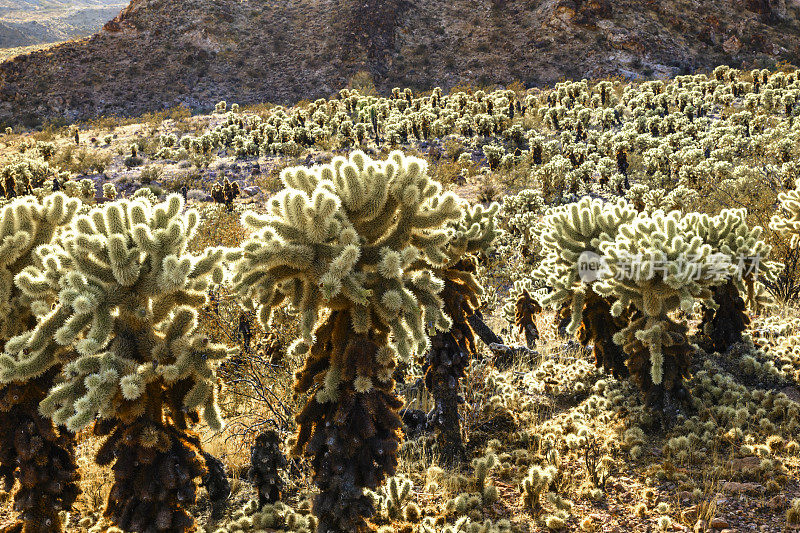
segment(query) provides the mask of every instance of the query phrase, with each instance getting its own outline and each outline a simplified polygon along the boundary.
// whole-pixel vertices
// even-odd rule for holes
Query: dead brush
[[[103,508],[113,483],[113,476],[110,469],[96,464],[94,458],[103,441],[93,436],[91,430],[83,430],[77,436],[77,460],[81,473],[80,485],[82,493],[80,494],[76,503],[76,510],[81,514],[90,514]]]

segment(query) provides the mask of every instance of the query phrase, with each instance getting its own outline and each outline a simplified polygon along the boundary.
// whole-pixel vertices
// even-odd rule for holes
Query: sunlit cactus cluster
[[[8,374],[4,365],[0,382],[0,420],[5,429],[0,440],[0,475],[7,490],[13,490],[16,480],[21,483],[14,496],[14,508],[19,514],[18,530],[36,533],[60,530],[63,525],[59,513],[70,510],[80,491],[78,484],[78,469],[75,458],[75,441],[72,435],[39,413],[39,405],[55,382],[60,364],[71,355],[68,349],[60,348],[53,354],[55,361],[52,369],[44,369],[31,379]],[[0,347],[7,351],[13,339],[36,325],[38,318],[47,314],[55,299],[50,295],[33,298],[14,283],[14,279],[31,269],[43,266],[45,261],[40,246],[45,246],[62,235],[78,209],[78,201],[69,199],[62,194],[56,194],[40,201],[31,196],[23,196],[0,208]]]
[[[544,218],[542,240],[547,255],[533,276],[547,284],[547,290],[537,298],[540,304],[558,309],[561,316],[571,316],[567,332],[576,332],[583,345],[593,343],[597,362],[619,378],[629,374],[645,394],[648,404],[664,409],[687,398],[682,381],[689,376],[693,349],[687,339],[687,327],[672,317],[673,311],[691,312],[697,301],[704,306],[704,330],[711,338],[713,348],[723,351],[739,341],[749,321],[742,296],[755,305],[756,285],[773,280],[779,265],[769,260],[770,246],[761,241],[762,227],[748,227],[745,210],[725,210],[714,216],[659,211],[639,213],[624,200],[613,202],[584,199],[579,202],[555,209]],[[530,293],[519,287],[514,291],[506,313],[523,306]],[[524,315],[515,313],[517,325],[523,328],[526,321]]]
[[[797,402],[791,399],[800,375],[800,322],[770,313],[800,296],[800,163],[800,77],[785,65],[773,71],[721,67],[711,72],[650,81],[565,81],[538,91],[515,83],[503,89],[395,90],[381,97],[346,88],[324,100],[243,109],[223,101],[204,117],[149,118],[148,134],[57,129],[30,136],[8,133],[0,167],[0,424],[0,473],[16,517],[2,533],[45,533],[76,526],[87,532],[369,531],[503,533],[527,528],[600,531],[595,512],[617,495],[606,481],[641,466],[645,496],[630,512],[664,531],[681,518],[662,490],[668,480],[705,513],[705,493],[697,483],[706,452],[725,455],[727,483],[758,481],[769,495],[790,483],[800,447]],[[92,468],[100,472],[102,488],[80,494],[96,480],[80,477]],[[72,520],[100,495],[106,505]],[[784,503],[788,523],[796,522],[796,504]],[[739,459],[747,461],[747,473],[732,473]],[[211,501],[213,519],[205,519],[204,499]],[[231,495],[235,510],[217,508]]]

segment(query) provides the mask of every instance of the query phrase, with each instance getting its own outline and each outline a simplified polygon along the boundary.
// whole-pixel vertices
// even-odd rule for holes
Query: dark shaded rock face
[[[386,92],[397,86],[422,90],[437,86],[504,84],[517,80],[527,85],[551,84],[563,78],[596,78],[610,76],[669,76],[696,68],[709,69],[721,63],[758,68],[780,59],[797,63],[800,56],[800,30],[795,7],[787,7],[785,0],[735,0],[697,1],[698,10],[690,11],[670,2],[644,0],[439,0],[251,0],[135,0],[94,37],[17,57],[0,65],[0,125],[37,125],[48,119],[73,120],[108,115],[136,115],[180,105],[208,109],[221,99],[244,104],[263,102],[285,103],[331,96],[361,70],[371,74],[379,91]]]
[[[748,10],[758,14],[767,22],[772,22],[785,19],[788,15],[787,10],[786,0],[745,0],[745,6]]]

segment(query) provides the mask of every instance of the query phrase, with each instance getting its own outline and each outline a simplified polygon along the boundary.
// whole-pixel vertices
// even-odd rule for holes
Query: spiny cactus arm
[[[480,297],[484,294],[484,289],[477,280],[473,272],[469,270],[464,270],[452,268],[447,271],[447,279],[458,288],[460,293],[464,299],[466,307],[472,309],[478,309],[480,306]]]
[[[51,308],[59,293],[59,286],[61,278],[72,263],[68,255],[59,246],[40,246],[32,256],[34,264],[27,267],[15,277],[16,286],[30,303],[31,309],[41,313],[39,323],[33,330],[25,331],[7,341],[4,354],[0,357],[0,380],[7,381],[14,379],[23,380],[40,375],[53,365],[59,362],[60,345],[57,341],[57,333],[72,316],[68,308],[62,307]],[[22,353],[23,357],[16,361],[12,354]],[[17,325],[18,332],[25,325]]]
[[[794,190],[783,192],[778,195],[778,199],[780,203],[780,207],[783,213],[773,215],[769,226],[774,230],[785,234],[791,236],[791,246],[795,248],[800,240],[800,189],[799,179],[795,184],[796,188]]]
[[[496,217],[500,208],[500,204],[492,203],[487,210],[480,204],[472,206],[463,201],[462,206],[463,216],[450,226],[454,229],[454,234],[451,239],[448,248],[448,253],[451,262],[456,262],[466,255],[485,252],[499,235],[501,231],[496,228]]]
[[[60,362],[58,344],[54,339],[60,328],[70,320],[70,314],[66,309],[57,308],[41,320],[35,330],[23,333],[12,338],[6,343],[5,351],[0,357],[0,381],[5,383],[13,381],[24,381],[38,376]],[[73,320],[70,324],[76,327],[81,324]]]
[[[39,200],[32,197],[26,197],[15,199],[0,210],[0,338],[8,338],[22,331],[28,325],[26,316],[30,308],[30,299],[36,299],[35,295],[28,293],[18,294],[13,279],[29,267],[38,269],[43,266],[41,256],[37,250],[39,246],[48,244],[60,228],[69,223],[77,210],[79,202],[68,198],[59,192]],[[42,291],[40,295],[44,303],[33,304],[37,314],[41,314],[46,306],[48,308],[54,296],[53,292],[38,284],[33,292]]]
[[[159,323],[166,319],[171,311],[177,307],[200,308],[207,302],[206,294],[200,290],[178,290],[172,292],[157,296],[152,299],[151,307],[152,311],[150,315],[154,323]]]
[[[56,385],[42,402],[40,408],[43,415],[51,417],[56,424],[65,426],[69,431],[76,432],[92,423],[98,414],[111,419],[115,414],[113,408],[116,389],[122,375],[127,371],[132,373],[136,366],[107,352],[89,357],[80,358],[81,365],[73,361],[64,366],[63,374],[70,378]]]
[[[401,152],[393,152],[385,165],[384,173],[391,176],[388,195],[397,201],[397,222],[384,234],[374,241],[376,247],[388,247],[395,250],[403,248],[411,237],[416,240],[415,245],[423,251],[433,253],[428,259],[440,263],[442,258],[438,249],[448,241],[441,229],[451,222],[459,220],[462,214],[462,207],[453,193],[442,193],[440,185],[427,175],[427,162],[416,158],[403,156]]]
[[[768,260],[773,247],[762,240],[763,230],[760,226],[749,227],[746,220],[747,213],[744,208],[734,210],[724,210],[715,217],[702,217],[699,223],[705,240],[717,251],[730,257],[736,268],[736,274],[730,278],[739,294],[747,295],[747,304],[752,308],[756,308],[758,304],[756,296],[758,286],[761,282],[774,283],[783,268],[783,263]],[[713,233],[706,228],[714,227]]]

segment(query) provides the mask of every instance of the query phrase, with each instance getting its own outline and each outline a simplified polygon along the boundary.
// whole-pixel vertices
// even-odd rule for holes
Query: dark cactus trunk
[[[197,499],[197,480],[208,474],[199,437],[187,429],[189,420],[195,423],[200,419],[195,411],[187,413],[182,409],[184,397],[191,387],[191,382],[184,380],[168,387],[161,381],[149,382],[143,397],[148,399],[145,404],[121,400],[115,419],[99,419],[94,426],[94,435],[107,437],[95,456],[99,466],[113,465],[114,481],[109,494],[104,514],[125,531],[140,533],[180,533],[194,531],[196,523],[187,510]]]
[[[615,378],[620,379],[629,376],[629,371],[625,363],[626,357],[621,347],[613,342],[613,336],[626,326],[627,321],[625,316],[613,317],[611,313],[611,302],[607,299],[601,297],[591,291],[585,302],[582,322],[578,331],[578,339],[584,347],[592,342],[597,367],[601,367],[607,372],[611,372]]]
[[[75,438],[69,433],[56,428],[50,420],[40,416],[39,404],[47,394],[58,371],[56,367],[41,376],[22,385],[10,384],[0,387],[0,461],[0,477],[8,490],[12,490],[15,480],[19,480],[20,486],[14,496],[14,510],[19,513],[18,521],[2,529],[2,533],[54,533],[64,529],[59,517],[60,510],[70,510],[80,492],[78,481],[79,477],[75,456]]]
[[[212,507],[212,516],[216,518],[221,516],[224,509],[225,504],[231,493],[231,489],[225,469],[224,464],[220,460],[209,453],[203,451],[202,455],[207,468],[207,472],[202,479],[202,484],[207,490]]]
[[[394,392],[394,382],[391,378],[392,363],[379,359],[379,349],[388,344],[388,331],[375,328],[367,335],[360,335],[353,331],[349,311],[333,311],[330,316],[315,329],[315,339],[303,369],[297,373],[295,389],[298,393],[312,393],[302,411],[297,415],[298,431],[295,452],[304,452],[311,460],[314,481],[321,491],[314,501],[314,512],[319,521],[318,533],[363,533],[371,530],[366,520],[376,512],[371,499],[363,489],[377,490],[386,478],[395,474],[398,460],[397,455],[400,446],[402,422],[398,413],[403,403]],[[320,386],[331,371],[335,371],[338,381],[334,397],[320,397]],[[365,388],[366,378],[371,385]]]
[[[571,310],[569,304],[565,304],[557,311],[556,316],[557,327],[556,329],[559,336],[564,337],[568,337],[567,328],[571,320]]]
[[[539,304],[530,294],[526,289],[522,293],[518,298],[515,304],[515,324],[525,336],[527,346],[530,350],[534,348],[539,337],[539,332],[535,320],[535,316],[542,310]]]
[[[473,332],[488,346],[492,344],[503,344],[503,340],[487,326],[483,319],[483,315],[479,311],[475,311],[475,313],[471,315],[466,319]]]
[[[647,346],[634,336],[634,332],[645,328],[647,318],[639,316],[632,320],[623,348],[627,356],[626,363],[632,379],[643,393],[646,406],[662,414],[665,422],[672,421],[689,398],[689,394],[683,382],[689,375],[693,350],[686,338],[687,327],[665,317],[661,322],[665,339],[662,343],[662,354],[663,358],[661,383],[657,384],[653,382],[651,370],[652,366],[650,352]]]
[[[750,323],[750,319],[746,313],[746,308],[744,300],[740,295],[732,279],[729,279],[725,285],[718,286],[713,289],[713,298],[718,307],[716,311],[704,307],[700,329],[710,338],[712,349],[723,354],[734,344],[742,341],[742,334]]]
[[[194,519],[185,509],[196,502],[196,478],[205,476],[206,470],[198,436],[190,432],[154,422],[146,417],[142,417],[129,424],[119,423],[115,421],[100,421],[95,424],[95,435],[108,437],[97,454],[96,460],[99,465],[103,466],[113,463],[114,483],[109,494],[105,514],[124,530],[139,533],[184,532],[193,531],[195,526]]]
[[[434,405],[427,416],[428,426],[437,430],[437,442],[441,459],[446,464],[454,464],[466,460],[466,454],[461,435],[459,408],[463,401],[460,391],[460,380],[464,377],[469,360],[469,354],[462,350],[452,332],[436,334],[431,340],[431,348],[427,354],[425,380],[426,387],[433,397]]]
[[[431,339],[431,348],[426,355],[425,366],[425,379],[426,387],[433,397],[434,405],[428,415],[428,427],[435,429],[440,456],[446,464],[454,464],[467,459],[461,436],[459,405],[464,402],[460,392],[460,380],[465,377],[470,357],[476,353],[474,334],[470,319],[475,316],[479,304],[477,295],[480,291],[473,276],[478,264],[474,258],[468,256],[441,273],[445,285],[440,295],[444,302],[444,311],[452,320],[450,331],[436,334]],[[491,334],[487,339],[494,342],[495,335],[489,330]]]
[[[287,461],[280,449],[281,436],[274,430],[268,430],[258,435],[251,451],[251,464],[248,474],[248,479],[255,485],[259,498],[259,507],[280,501],[284,484],[280,472],[287,467]]]

